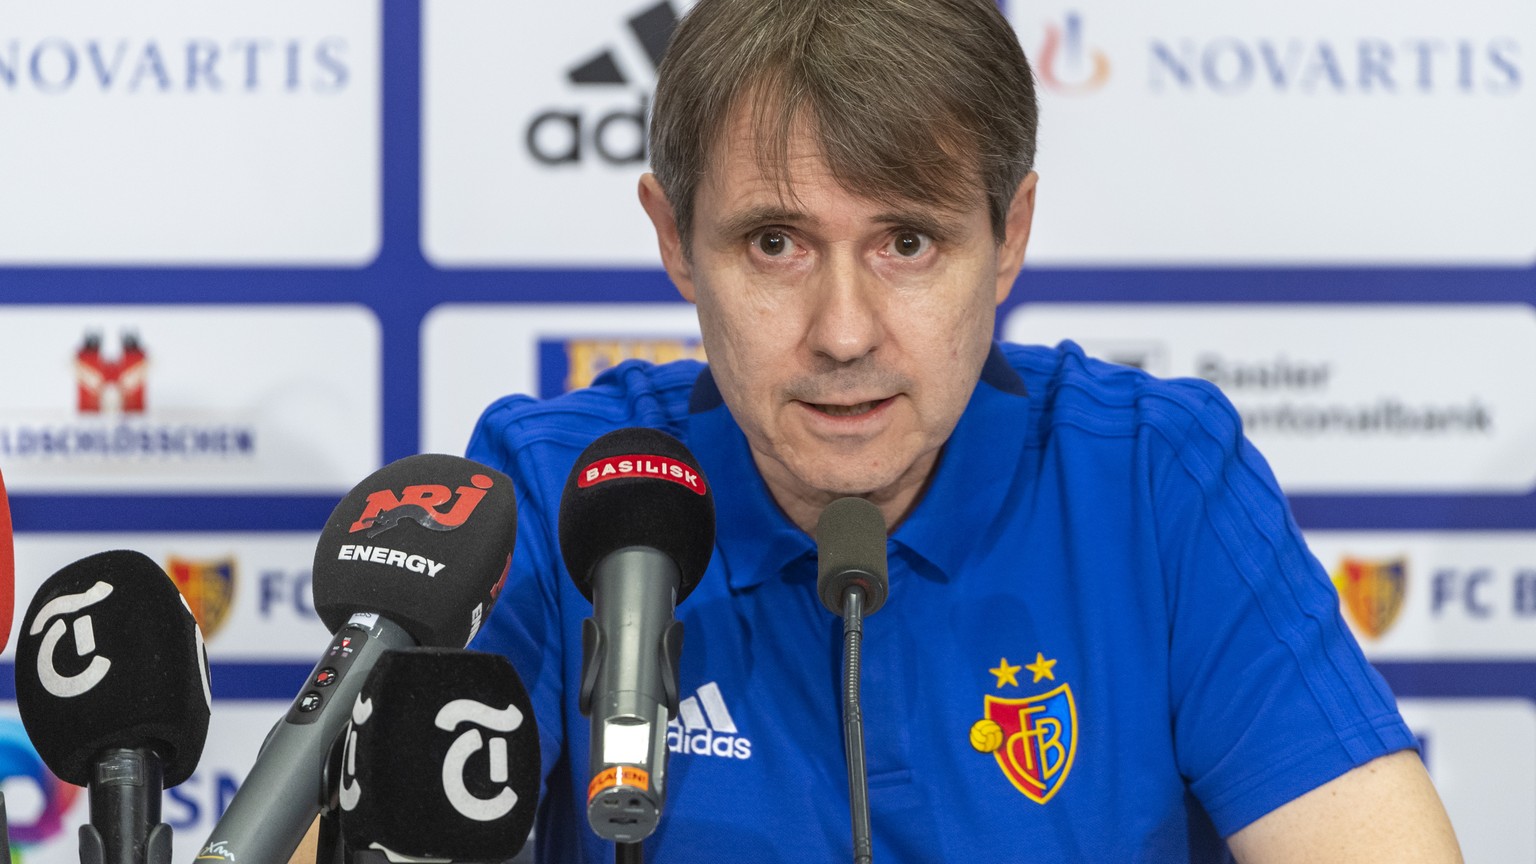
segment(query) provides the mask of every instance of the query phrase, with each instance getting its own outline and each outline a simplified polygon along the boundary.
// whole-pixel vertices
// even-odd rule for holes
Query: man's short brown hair
[[[992,0],[700,0],[680,24],[661,64],[650,135],[652,167],[673,208],[685,250],[691,233],[694,196],[709,167],[711,152],[734,112],[744,105],[753,114],[759,162],[766,175],[784,181],[791,130],[798,121],[807,123],[833,176],[847,191],[872,200],[909,200],[949,210],[967,210],[984,193],[996,239],[1002,241],[1007,212],[1017,187],[1033,166],[1038,112],[1030,69],[1014,33]]]

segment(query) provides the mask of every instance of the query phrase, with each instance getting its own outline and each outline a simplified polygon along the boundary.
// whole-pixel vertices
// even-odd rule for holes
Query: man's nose
[[[883,339],[881,287],[876,277],[853,254],[834,254],[829,256],[824,267],[816,274],[813,294],[815,301],[811,313],[808,340],[810,349],[839,363],[852,362],[874,351]]]

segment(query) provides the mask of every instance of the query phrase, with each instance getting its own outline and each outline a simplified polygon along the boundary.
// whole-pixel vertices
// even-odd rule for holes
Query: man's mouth
[[[849,417],[861,415],[872,411],[886,401],[882,399],[848,405],[812,403],[806,403],[819,412],[835,417]]]

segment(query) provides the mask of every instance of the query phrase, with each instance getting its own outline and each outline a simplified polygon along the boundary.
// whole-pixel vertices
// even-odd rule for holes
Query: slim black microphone
[[[171,579],[155,562],[138,552],[120,550],[97,554],[68,565],[45,582],[29,604],[18,638],[16,661],[16,700],[21,719],[42,760],[60,780],[89,788],[90,823],[80,828],[80,859],[87,864],[169,864],[172,829],[160,821],[161,790],[186,781],[195,769],[205,743],[211,708],[206,653],[196,621]]]
[[[835,500],[823,512],[815,529],[818,552],[818,594],[828,609],[844,618],[844,737],[849,783],[854,862],[869,862],[873,859],[860,692],[860,678],[863,616],[874,614],[883,605],[888,594],[885,521],[877,506],[864,499],[849,497]]]
[[[353,705],[343,748],[339,795],[341,833],[353,852],[377,851],[388,860],[430,860],[460,862],[500,862],[512,858],[522,848],[533,824],[541,775],[539,743],[530,698],[507,658],[499,655],[452,649],[415,649],[385,653]]]
[[[682,624],[674,619],[675,606],[695,588],[710,561],[714,540],[714,506],[706,481],[694,457],[680,441],[658,430],[626,427],[600,437],[579,456],[565,486],[558,518],[561,553],[574,583],[594,605],[594,616],[583,621],[583,666],[578,708],[591,719],[590,781],[587,792],[589,824],[598,836],[623,844],[636,844],[655,830],[665,801],[666,723],[678,709],[678,664],[681,652]]]
[[[331,515],[318,540],[312,577],[315,610],[335,635],[289,711],[269,735],[248,776],[211,833],[199,861],[287,862],[330,796],[325,771],[330,751],[369,672],[386,650],[422,645],[459,648],[466,644],[489,613],[510,566],[516,527],[516,502],[511,480],[499,472],[455,455],[425,454],[398,460],[373,473],[343,498]]]

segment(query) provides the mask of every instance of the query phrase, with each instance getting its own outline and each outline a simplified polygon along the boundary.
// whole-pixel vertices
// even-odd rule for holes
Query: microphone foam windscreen
[[[403,628],[420,645],[461,648],[472,638],[497,598],[509,567],[516,534],[516,499],[511,479],[500,472],[465,458],[442,454],[423,454],[407,457],[380,468],[347,494],[334,509],[317,543],[313,573],[314,607],[327,627],[334,633],[355,613],[378,613]]]
[[[185,782],[195,769],[205,743],[210,713],[206,654],[195,618],[168,575],[153,561],[139,552],[123,550],[100,553],[70,564],[49,578],[32,599],[19,629],[16,659],[16,702],[23,723],[42,760],[62,781],[81,786],[89,785],[93,757],[108,748],[152,746],[162,759],[166,788]]]
[[[0,649],[4,648],[8,643],[13,621],[15,572],[14,563],[13,531],[3,474],[0,474]]]
[[[888,595],[888,578],[886,548],[886,523],[877,506],[863,498],[845,497],[834,501],[824,510],[817,523],[816,536],[818,559],[818,593],[825,606],[835,614],[843,614],[843,593],[850,586],[860,587],[864,593],[863,613],[868,615],[878,611]]]
[[[413,649],[385,653],[363,686],[345,735],[340,786],[341,828],[349,846],[355,850],[384,849],[399,855],[460,861],[502,861],[515,855],[525,842],[534,821],[541,774],[537,728],[527,691],[505,656],[454,649]]]
[[[562,555],[573,581],[589,601],[592,597],[593,568],[608,554],[632,546],[650,547],[669,555],[680,571],[679,603],[695,587],[705,571],[713,551],[715,528],[713,499],[694,455],[677,439],[659,430],[631,427],[610,432],[594,441],[578,458],[564,488],[560,507],[558,532]]]

